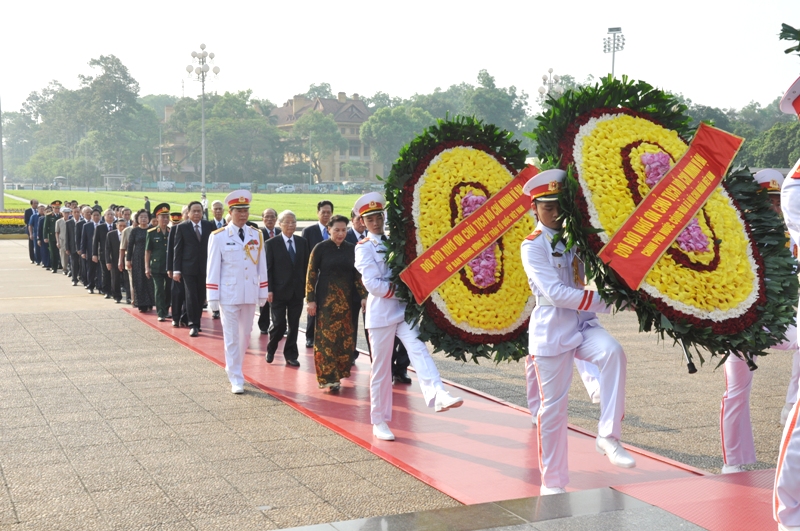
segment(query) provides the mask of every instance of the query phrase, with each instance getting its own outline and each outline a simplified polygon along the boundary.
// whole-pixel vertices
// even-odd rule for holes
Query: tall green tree
[[[503,129],[513,132],[518,132],[523,124],[527,116],[527,105],[528,95],[523,91],[518,94],[515,86],[504,88],[497,87],[494,78],[484,69],[479,72],[478,79],[479,86],[466,91],[464,114],[471,114],[484,121],[495,125]]]
[[[387,170],[397,158],[401,148],[427,127],[435,122],[433,115],[421,108],[401,105],[392,108],[384,107],[379,109],[363,123],[360,129],[360,138],[363,143],[370,145],[373,159],[382,163]]]
[[[296,121],[292,130],[292,137],[294,141],[293,148],[295,154],[301,157],[306,157],[310,160],[315,182],[319,182],[321,173],[321,160],[326,158],[337,150],[348,148],[349,142],[342,136],[339,127],[331,116],[320,112],[307,112]]]
[[[306,97],[310,99],[323,98],[335,98],[331,88],[331,84],[323,82],[319,84],[311,84],[308,91],[305,94]]]

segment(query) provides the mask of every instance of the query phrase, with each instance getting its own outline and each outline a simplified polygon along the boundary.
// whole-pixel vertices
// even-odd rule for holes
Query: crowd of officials
[[[154,312],[158,321],[170,321],[173,327],[186,327],[191,338],[202,333],[201,318],[205,311],[214,319],[220,319],[220,309],[208,305],[207,286],[209,240],[212,234],[228,226],[236,209],[226,209],[221,201],[214,201],[208,212],[200,201],[176,209],[163,202],[151,210],[149,198],[145,197],[144,206],[135,213],[125,205],[112,205],[104,210],[100,204],[80,204],[76,201],[54,201],[46,206],[33,199],[25,213],[31,262],[54,274],[62,273],[73,286],[82,286],[87,292],[137,307],[141,313]],[[261,233],[263,261],[269,268],[273,289],[260,306],[256,322],[261,334],[270,336],[265,356],[267,362],[272,364],[281,339],[286,338],[283,353],[285,365],[299,367],[297,341],[303,306],[307,302],[305,347],[315,349],[315,366],[320,387],[337,391],[359,354],[356,345],[360,319],[364,320],[367,292],[355,267],[355,245],[368,236],[362,218],[352,211],[349,218],[333,214],[334,204],[326,200],[317,204],[317,221],[296,234],[297,219],[291,211],[279,213],[271,207],[263,211],[261,228],[247,219],[245,223]],[[393,383],[411,384],[408,374],[409,358],[402,342],[396,340],[392,350],[391,379]],[[285,246],[287,241],[295,253],[291,257]]]

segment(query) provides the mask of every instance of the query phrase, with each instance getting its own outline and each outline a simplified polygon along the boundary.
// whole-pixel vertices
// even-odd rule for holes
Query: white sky
[[[207,86],[207,91],[233,91],[251,88],[256,96],[281,104],[313,83],[329,82],[333,90],[369,96],[380,90],[401,98],[462,82],[476,84],[477,72],[485,67],[502,87],[513,85],[529,94],[532,102],[548,67],[582,81],[589,74],[599,77],[610,72],[611,54],[603,54],[603,41],[609,26],[621,26],[626,39],[625,50],[616,55],[616,72],[689,97],[695,102],[718,107],[741,107],[753,100],[765,105],[784,92],[800,72],[800,58],[782,53],[790,44],[777,38],[782,22],[800,26],[800,0],[767,0],[738,2],[679,0],[668,2],[597,0],[494,0],[490,2],[411,0],[403,2],[351,0],[342,2],[317,0],[256,2],[240,0],[183,2],[142,0],[134,3],[83,0],[28,2],[21,0],[3,0],[0,6],[0,90],[3,111],[18,110],[28,94],[55,79],[70,89],[78,86],[77,74],[92,74],[87,61],[106,53],[118,56],[140,84],[140,95],[165,93],[180,96],[184,80],[186,96],[199,94],[199,84],[188,79],[185,68],[202,41],[215,54],[221,75]]]

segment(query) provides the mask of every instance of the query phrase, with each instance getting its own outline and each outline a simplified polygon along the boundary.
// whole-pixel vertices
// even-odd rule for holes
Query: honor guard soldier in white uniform
[[[538,432],[542,495],[563,493],[568,482],[567,442],[568,394],[573,374],[572,365],[575,358],[599,367],[600,397],[600,416],[596,446],[597,452],[607,455],[612,464],[626,468],[635,467],[635,461],[619,442],[625,400],[626,358],[621,345],[599,324],[595,312],[609,312],[609,308],[594,291],[586,289],[583,282],[584,272],[574,248],[567,251],[560,240],[553,249],[552,239],[562,231],[557,197],[566,172],[556,169],[545,171],[530,179],[523,189],[530,196],[538,221],[536,230],[521,243],[521,258],[531,289],[537,300],[529,325],[529,348],[539,384],[541,404],[538,414]]]
[[[413,366],[424,398],[428,407],[434,406],[436,413],[457,407],[463,403],[463,399],[451,396],[444,388],[437,369],[425,345],[418,337],[418,330],[410,326],[404,319],[406,304],[394,295],[396,287],[390,280],[390,270],[385,260],[384,210],[385,200],[381,194],[374,192],[361,196],[355,203],[354,210],[363,220],[369,232],[368,237],[357,243],[355,251],[355,266],[362,276],[362,281],[369,293],[367,298],[365,326],[369,334],[373,360],[370,381],[371,420],[374,436],[381,440],[391,441],[395,438],[387,424],[392,418],[392,354],[396,337],[403,343]]]
[[[231,214],[231,224],[213,232],[209,239],[206,286],[208,305],[212,311],[220,311],[223,334],[226,365],[226,372],[231,383],[231,393],[238,394],[244,393],[244,382],[242,367],[245,353],[250,340],[256,306],[262,307],[266,302],[268,294],[267,272],[262,233],[246,224],[249,216],[251,193],[245,190],[238,190],[229,194],[225,200]]]
[[[726,389],[721,401],[720,420],[720,430],[723,459],[722,474],[742,472],[744,465],[757,463],[750,411],[750,400],[753,378],[753,374],[745,360],[730,353],[724,365]],[[780,200],[780,192],[784,179],[782,173],[772,169],[766,169],[755,173],[754,178],[761,188],[767,191],[773,209],[777,214],[782,216]],[[793,363],[797,364],[797,328],[792,325],[787,328],[785,341],[771,348],[794,351]],[[787,416],[791,406],[783,409]],[[797,371],[793,368],[792,379],[796,376]],[[794,394],[796,399],[797,389],[795,380]],[[792,381],[788,388],[792,389]]]
[[[788,415],[782,438],[776,473],[773,502],[773,514],[780,530],[800,531],[800,418],[800,407],[796,401]],[[781,204],[786,224],[793,241],[800,242],[800,161],[799,159],[785,180],[781,189]],[[800,115],[800,78],[798,78],[784,95],[780,103],[780,108],[783,113]]]

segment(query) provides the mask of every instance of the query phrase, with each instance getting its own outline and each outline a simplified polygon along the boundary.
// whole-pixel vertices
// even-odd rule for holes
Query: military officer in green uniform
[[[62,201],[56,200],[51,203],[51,209],[48,210],[44,220],[43,231],[44,242],[48,245],[51,268],[53,273],[57,273],[59,267],[61,267],[60,262],[59,250],[57,246],[57,238],[55,228],[56,221],[58,217],[56,212],[60,212]]]
[[[167,260],[168,238],[170,230],[168,226],[170,219],[170,205],[165,202],[156,206],[153,212],[158,224],[154,227],[148,230],[145,248],[145,273],[147,277],[153,279],[155,299],[158,321],[166,321],[170,304],[167,287],[168,280],[167,271]]]

